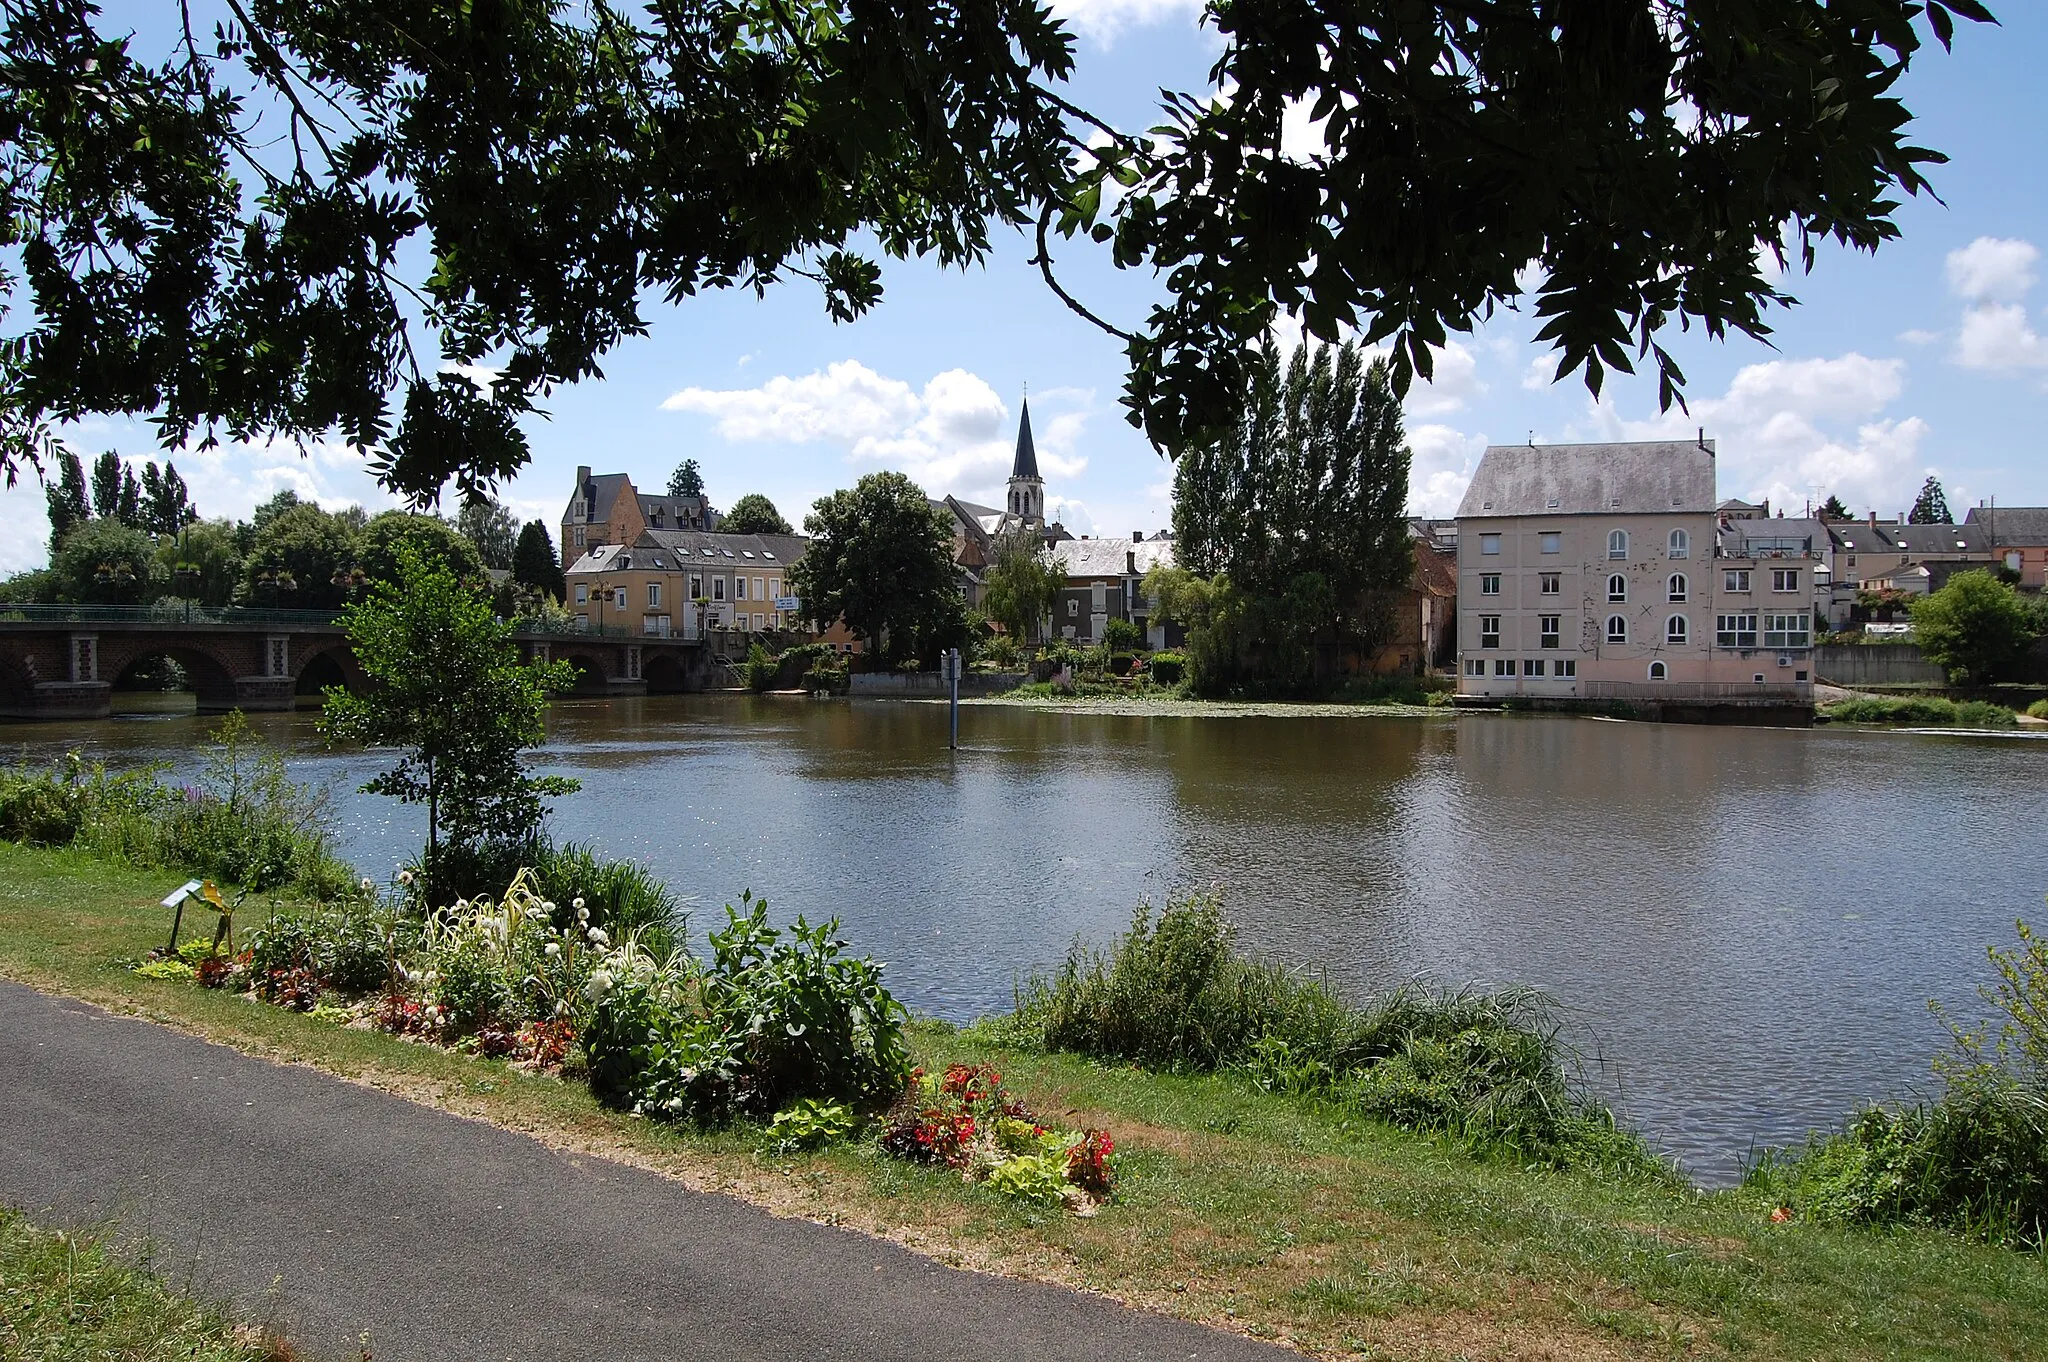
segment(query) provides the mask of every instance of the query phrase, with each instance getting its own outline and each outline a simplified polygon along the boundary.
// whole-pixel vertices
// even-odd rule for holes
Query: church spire
[[[1027,398],[1024,399],[1011,479],[1038,479],[1040,475],[1037,466]]]

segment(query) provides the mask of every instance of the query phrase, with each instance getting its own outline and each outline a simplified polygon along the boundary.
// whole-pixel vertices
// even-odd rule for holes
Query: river
[[[747,696],[679,696],[558,704],[539,765],[584,781],[554,814],[555,833],[645,861],[694,902],[696,932],[749,887],[779,915],[839,916],[854,947],[887,961],[890,984],[912,1008],[961,1021],[1007,1005],[1018,973],[1055,962],[1078,934],[1102,941],[1126,924],[1133,904],[1190,888],[1219,888],[1247,946],[1289,961],[1318,962],[1341,988],[1366,991],[1420,975],[1441,985],[1533,983],[1559,997],[1622,1113],[1705,1182],[1730,1180],[1745,1152],[1833,1124],[1860,1100],[1904,1097],[1930,1086],[1928,1063],[1947,1038],[1926,1009],[1930,998],[1971,1010],[1988,943],[2010,943],[2014,917],[2040,918],[2048,878],[2048,744],[2023,739],[1632,724],[1554,716],[1308,717],[1112,717],[986,706],[963,708],[960,752],[948,752],[943,706]],[[419,811],[351,791],[380,766],[372,754],[323,752],[308,714],[251,716],[305,778],[337,789],[344,852],[366,874],[387,875],[424,837]],[[74,747],[118,763],[160,759],[191,770],[206,722],[186,714],[0,728],[8,754],[38,761]]]

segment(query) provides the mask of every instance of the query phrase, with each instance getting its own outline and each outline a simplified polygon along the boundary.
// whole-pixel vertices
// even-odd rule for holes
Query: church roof
[[[1040,476],[1036,460],[1027,398],[1023,404],[1014,462],[1011,478],[1038,480]]]

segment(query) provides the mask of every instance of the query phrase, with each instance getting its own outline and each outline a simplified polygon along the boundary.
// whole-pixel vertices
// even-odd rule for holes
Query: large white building
[[[1694,701],[1749,695],[1810,699],[1817,557],[1736,555],[1722,552],[1713,441],[1535,446],[1488,447],[1459,509],[1458,692],[1466,696]]]

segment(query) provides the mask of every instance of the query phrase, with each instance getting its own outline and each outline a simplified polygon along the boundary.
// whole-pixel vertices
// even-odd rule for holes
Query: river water
[[[1859,1101],[1922,1091],[1945,1035],[1926,1010],[1930,998],[1970,1010],[1989,944],[2011,942],[2014,917],[2040,918],[2048,879],[2048,742],[1952,736],[1671,726],[1536,715],[1405,718],[1121,717],[964,707],[959,753],[948,752],[942,705],[739,696],[679,696],[558,704],[539,765],[584,781],[553,815],[556,834],[644,860],[694,903],[697,932],[749,887],[779,915],[839,916],[854,947],[888,962],[890,984],[914,1010],[964,1020],[1007,1005],[1017,975],[1057,960],[1077,934],[1106,941],[1137,904],[1189,888],[1219,888],[1246,945],[1289,961],[1318,962],[1341,988],[1366,991],[1420,975],[1441,985],[1533,983],[1558,997],[1623,1113],[1705,1182],[1731,1179],[1746,1151],[1832,1124]],[[424,838],[419,811],[351,791],[380,766],[372,754],[323,752],[305,713],[251,716],[305,779],[334,783],[348,858],[381,879]],[[75,747],[112,761],[163,760],[188,771],[207,722],[185,714],[54,725],[0,725],[0,748],[36,761]]]

